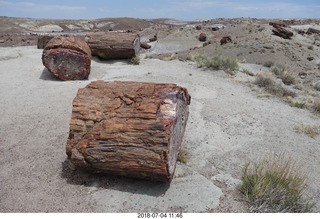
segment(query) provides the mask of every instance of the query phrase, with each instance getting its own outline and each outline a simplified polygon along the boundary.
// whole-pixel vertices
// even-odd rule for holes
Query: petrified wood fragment
[[[55,37],[50,40],[45,47],[42,56],[42,61],[44,66],[54,75],[62,80],[78,80],[87,79],[90,73],[91,59],[91,54],[90,49],[85,41],[82,39],[74,37],[62,37],[58,36],[60,37]]]
[[[79,90],[73,102],[73,106],[69,137],[67,141],[66,150],[69,159],[75,166],[95,171],[159,181],[170,181],[173,176],[177,159],[188,118],[188,107],[191,99],[186,89],[172,84],[165,84],[130,82],[112,82],[96,81]]]
[[[99,32],[95,33],[88,33],[86,36],[86,40],[91,50],[93,56],[97,56],[101,59],[109,60],[107,59],[127,59],[132,58],[136,56],[140,48],[140,38],[137,34],[131,33],[106,32],[105,32]]]
[[[285,39],[291,39],[292,35],[293,37],[293,32],[290,31],[282,27],[278,26],[274,26],[274,29],[272,31],[274,34]]]

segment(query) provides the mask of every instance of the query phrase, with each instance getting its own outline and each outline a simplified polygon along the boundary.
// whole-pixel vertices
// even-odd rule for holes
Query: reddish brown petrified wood
[[[79,90],[73,102],[73,106],[69,137],[67,141],[66,150],[69,159],[75,166],[101,172],[160,181],[170,181],[173,176],[178,155],[181,145],[189,113],[188,108],[191,98],[186,89],[172,84],[165,84],[130,82],[112,82],[96,81]]]

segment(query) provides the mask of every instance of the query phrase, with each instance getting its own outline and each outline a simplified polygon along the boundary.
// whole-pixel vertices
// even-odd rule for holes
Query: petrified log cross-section
[[[191,98],[186,89],[172,84],[165,84],[130,82],[112,82],[96,81],[79,90],[73,102],[73,106],[69,137],[67,141],[66,150],[69,159],[76,166],[96,171],[160,181],[170,181],[173,176],[177,159],[189,114],[188,107]]]
[[[76,37],[54,37],[49,41],[44,49],[42,56],[42,61],[44,66],[54,75],[62,80],[80,80],[88,78],[90,73],[91,61],[91,53],[90,49],[87,44],[84,40]]]

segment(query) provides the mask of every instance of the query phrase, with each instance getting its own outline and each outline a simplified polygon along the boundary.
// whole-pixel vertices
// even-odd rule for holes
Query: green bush
[[[133,65],[139,65],[140,63],[140,58],[136,56],[130,59],[130,63]]]
[[[308,198],[305,198],[304,194],[308,186],[307,180],[306,176],[301,173],[301,171],[296,168],[290,157],[286,157],[284,154],[278,155],[280,156],[270,155],[255,163],[251,162],[246,164],[243,169],[242,182],[240,189],[241,193],[244,194],[245,198],[251,206],[250,211],[255,212],[310,212],[315,204]]]
[[[217,56],[213,58],[209,58],[201,56],[196,56],[195,58],[194,56],[194,61],[196,61],[198,67],[201,68],[207,68],[215,70],[223,70],[229,73],[233,72],[238,69],[238,63],[236,59],[232,58],[227,58],[225,59],[220,56]]]
[[[269,68],[273,66],[274,64],[274,62],[272,61],[267,61],[262,65]]]

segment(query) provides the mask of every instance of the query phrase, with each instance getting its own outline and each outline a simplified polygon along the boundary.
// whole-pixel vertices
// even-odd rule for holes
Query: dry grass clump
[[[130,64],[135,65],[139,65],[140,63],[140,58],[136,56],[130,59]]]
[[[194,60],[197,64],[198,68],[207,68],[215,70],[223,70],[227,72],[227,73],[231,73],[238,69],[238,63],[236,59],[232,58],[222,58],[221,56],[217,56],[213,58],[210,58],[201,56],[197,56],[193,58]]]
[[[306,103],[305,102],[293,101],[289,101],[290,106],[298,108],[303,109],[306,107]]]
[[[314,138],[320,134],[320,126],[318,126],[312,125],[314,126],[308,125],[302,125],[298,126],[295,126],[294,129],[297,133],[303,133],[307,135],[312,138]]]
[[[278,65],[280,64],[272,66],[271,70],[275,75],[279,76],[283,74],[285,72],[286,68],[284,65]]]
[[[263,74],[261,73],[256,75],[256,78],[254,83],[260,87],[264,88],[266,91],[274,95],[276,95],[282,97],[289,97],[287,96],[295,97],[296,95],[297,94],[293,91],[289,89],[284,87],[280,84],[277,84],[271,74]]]
[[[189,154],[187,150],[183,148],[179,151],[178,158],[177,160],[182,163],[185,164],[188,162],[189,158]]]
[[[282,80],[284,84],[288,85],[295,84],[296,82],[296,78],[294,74],[293,76],[293,74],[286,71],[284,71],[283,74],[280,75],[280,77]]]
[[[274,155],[269,155],[261,159],[257,162],[251,162],[246,164],[243,169],[242,176],[242,183],[239,190],[244,194],[245,198],[251,206],[250,209],[251,212],[310,212],[315,204],[308,198],[305,198],[304,194],[308,186],[307,177],[300,170],[296,168],[291,158],[284,155],[283,153],[278,156]]]

